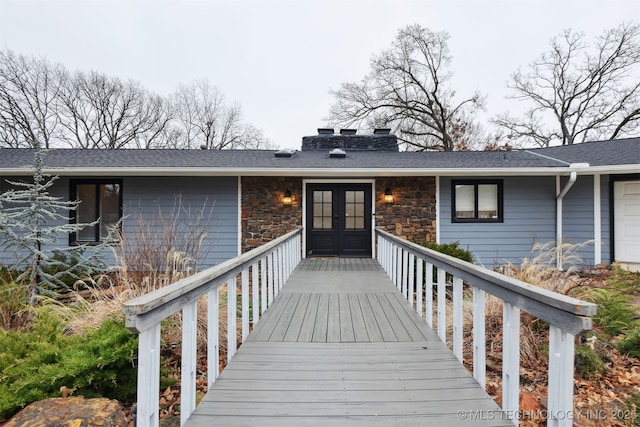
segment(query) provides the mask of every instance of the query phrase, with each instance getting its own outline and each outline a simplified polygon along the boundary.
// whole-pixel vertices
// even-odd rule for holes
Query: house
[[[72,221],[88,222],[99,217],[101,226],[83,230],[76,235],[60,237],[60,246],[104,239],[106,226],[122,217],[124,234],[140,221],[161,213],[167,218],[175,210],[177,197],[184,208],[207,212],[205,249],[201,267],[214,265],[264,243],[295,228],[304,227],[303,256],[372,256],[376,226],[405,238],[458,243],[472,252],[478,263],[489,267],[509,261],[517,263],[529,255],[534,242],[584,243],[578,254],[587,266],[618,261],[631,266],[640,267],[640,137],[549,148],[492,152],[399,152],[396,137],[386,129],[379,129],[370,135],[360,135],[354,130],[319,129],[318,135],[302,137],[302,149],[229,151],[191,150],[105,150],[51,149],[44,155],[45,172],[59,177],[51,193],[82,202]],[[4,148],[0,150],[0,192],[8,188],[7,180],[30,179],[34,150]],[[10,262],[10,253],[0,254],[0,262]]]

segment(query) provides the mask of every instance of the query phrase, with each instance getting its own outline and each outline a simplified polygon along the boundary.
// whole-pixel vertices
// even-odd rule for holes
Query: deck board
[[[217,425],[232,426],[256,425],[265,426],[384,426],[395,425],[418,426],[504,426],[512,424],[445,345],[403,298],[375,261],[370,259],[335,259],[303,260],[259,322],[186,423],[188,427]],[[482,414],[481,418],[460,416],[459,411]]]

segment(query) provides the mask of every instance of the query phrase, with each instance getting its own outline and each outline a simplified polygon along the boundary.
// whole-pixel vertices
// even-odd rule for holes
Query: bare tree
[[[477,93],[460,101],[455,100],[455,92],[449,85],[451,74],[448,69],[451,59],[447,43],[449,36],[446,32],[434,32],[417,24],[402,28],[390,48],[371,58],[371,72],[359,82],[344,82],[339,89],[330,92],[336,99],[336,103],[331,107],[328,119],[330,125],[341,126],[392,127],[401,141],[405,142],[410,149],[421,150],[432,149],[453,151],[456,147],[461,121],[467,122],[462,128],[473,129],[473,114],[483,106],[483,98]]]
[[[0,54],[0,146],[13,147],[38,147],[49,148],[59,124],[59,118],[57,113],[58,95],[62,83],[66,77],[66,71],[60,65],[52,65],[44,59],[30,58],[22,55],[18,55],[9,50],[2,50]]]
[[[203,79],[180,87],[170,99],[165,99],[146,90],[137,82],[110,77],[95,71],[69,73],[62,65],[51,65],[46,60],[17,55],[8,50],[0,52],[0,146],[13,147],[35,147],[38,142],[44,148],[63,145],[84,149],[155,148],[187,148],[232,149],[273,148],[273,144],[266,138],[261,130],[243,121],[240,104],[226,104],[223,93]]]
[[[61,105],[60,112],[65,132],[61,134],[61,138],[74,147],[83,148],[104,148],[108,149],[131,148],[151,148],[156,140],[161,137],[170,118],[164,99],[149,93],[136,82],[130,81],[126,82],[93,71],[88,73],[77,72],[72,78],[67,80],[65,89],[61,94]]]
[[[640,26],[636,24],[623,24],[618,27],[604,32],[592,45],[586,42],[584,34],[567,30],[551,40],[551,50],[542,54],[537,60],[530,64],[528,74],[519,70],[512,74],[508,87],[514,91],[510,98],[527,102],[531,106],[521,118],[515,118],[506,113],[498,116],[493,122],[505,129],[512,139],[525,141],[544,147],[556,141],[568,145],[588,140],[611,139],[634,134],[640,126]]]
[[[270,142],[265,138],[260,130],[243,122],[241,106],[237,103],[227,104],[221,91],[206,80],[202,79],[194,81],[187,85],[180,85],[171,98],[176,118],[175,122],[167,136],[172,145],[183,148],[226,149],[263,148],[270,146]]]
[[[274,149],[278,147],[265,136],[263,130],[254,126],[250,124],[244,125],[242,143],[240,148],[249,150],[250,149]]]

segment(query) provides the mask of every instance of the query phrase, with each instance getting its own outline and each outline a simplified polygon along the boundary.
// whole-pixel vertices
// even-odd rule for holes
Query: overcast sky
[[[346,81],[360,80],[368,71],[371,56],[390,46],[400,27],[416,23],[437,31],[447,31],[451,36],[449,45],[453,58],[453,83],[461,97],[478,90],[487,96],[487,116],[519,107],[506,99],[505,83],[510,73],[532,61],[548,48],[548,41],[567,27],[594,36],[625,21],[640,22],[640,2],[636,0],[464,0],[378,0],[236,0],[232,1],[98,0],[0,0],[0,46],[22,54],[43,56],[72,70],[94,70],[113,76],[140,81],[143,86],[162,95],[168,95],[181,83],[188,83],[195,79],[206,78],[223,92],[228,100],[240,102],[246,120],[258,127],[279,147],[299,148],[302,136],[315,134],[317,128],[323,126],[332,98],[328,92]]]

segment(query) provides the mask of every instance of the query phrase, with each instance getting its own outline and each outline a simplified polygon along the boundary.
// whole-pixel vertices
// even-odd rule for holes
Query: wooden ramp
[[[449,350],[404,299],[374,259],[303,259],[269,309],[189,419],[186,426],[360,426],[509,426],[513,425]]]

